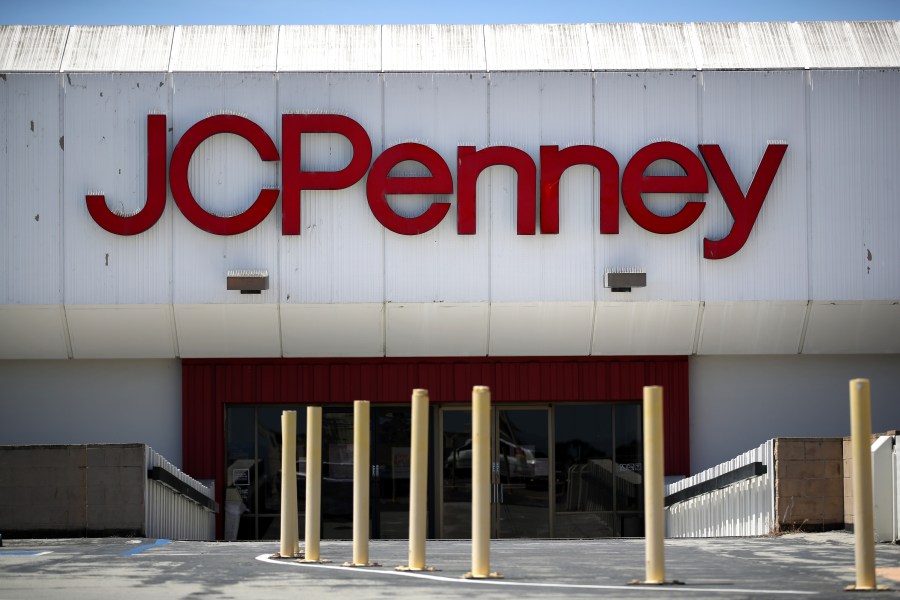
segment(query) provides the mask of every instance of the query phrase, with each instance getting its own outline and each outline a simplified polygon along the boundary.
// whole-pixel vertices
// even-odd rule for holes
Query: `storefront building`
[[[222,510],[221,536],[254,539],[278,536],[281,410],[298,409],[298,456],[305,456],[305,406],[324,406],[323,537],[348,538],[351,530],[352,400],[372,401],[372,536],[405,538],[408,501],[409,400],[413,387],[430,390],[430,537],[468,537],[470,391],[473,385],[490,385],[494,404],[494,537],[595,537],[642,534],[640,397],[643,385],[664,385],[666,472],[672,478],[696,473],[775,436],[846,435],[848,378],[872,379],[874,431],[900,427],[900,133],[900,22],[449,26],[0,27],[0,206],[0,444],[146,442],[197,479],[214,480],[220,504],[240,505],[238,521]]]

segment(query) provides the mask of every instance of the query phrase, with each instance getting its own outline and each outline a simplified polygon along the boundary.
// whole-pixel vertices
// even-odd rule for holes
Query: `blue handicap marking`
[[[121,553],[121,556],[129,556],[137,554],[143,552],[148,549],[166,544],[171,543],[171,540],[165,539],[157,539],[154,543],[142,545],[136,547],[132,549],[125,552]]]

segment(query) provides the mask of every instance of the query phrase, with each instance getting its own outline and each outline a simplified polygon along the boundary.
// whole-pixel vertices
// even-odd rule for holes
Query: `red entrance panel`
[[[413,388],[427,388],[432,403],[468,403],[474,385],[489,385],[493,402],[599,402],[640,401],[644,385],[660,385],[664,388],[665,454],[665,475],[688,475],[690,467],[689,444],[689,390],[687,357],[490,357],[482,358],[230,359],[184,359],[182,366],[183,454],[184,470],[195,479],[216,479],[217,503],[224,506],[224,413],[226,404],[345,404],[359,399],[392,404],[409,402]],[[218,527],[221,534],[221,512]]]

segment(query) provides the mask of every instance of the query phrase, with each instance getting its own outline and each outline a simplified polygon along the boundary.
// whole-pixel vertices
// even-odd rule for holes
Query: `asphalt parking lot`
[[[847,597],[844,587],[855,582],[853,536],[844,532],[797,534],[775,537],[666,540],[666,578],[684,583],[664,586],[634,586],[627,583],[644,577],[644,539],[563,540],[494,540],[491,545],[491,569],[504,575],[502,580],[472,581],[460,577],[471,568],[470,543],[465,540],[428,542],[428,563],[442,570],[431,573],[402,573],[393,569],[407,560],[406,540],[370,542],[370,559],[384,566],[369,568],[352,568],[339,566],[351,558],[352,546],[350,541],[322,541],[322,557],[334,561],[323,565],[301,564],[295,561],[269,558],[278,548],[277,542],[188,542],[119,538],[48,540],[6,540],[0,551],[0,599],[62,599],[71,600],[167,598],[319,598],[360,600],[370,598],[556,598],[568,597],[639,598],[758,598]],[[877,545],[878,584],[890,586],[892,591],[876,593],[878,598],[900,597],[900,545]]]

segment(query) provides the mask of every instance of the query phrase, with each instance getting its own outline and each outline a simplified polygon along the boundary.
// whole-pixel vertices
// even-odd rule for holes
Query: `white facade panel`
[[[900,302],[812,302],[803,348],[803,352],[809,354],[822,354],[900,353]]]
[[[602,356],[633,355],[688,355],[693,354],[700,310],[699,302],[683,302],[597,302],[595,310],[591,354]]]
[[[486,63],[488,71],[591,70],[591,60],[587,40],[587,29],[585,25],[577,24],[554,24],[550,25],[484,25]]]
[[[809,160],[810,200],[808,219],[810,230],[809,244],[810,300],[846,300],[861,299],[867,263],[863,227],[865,198],[862,193],[863,176],[859,159],[862,146],[860,126],[860,88],[858,71],[811,72],[809,110],[810,133]]]
[[[900,219],[900,116],[900,70],[874,71],[860,71],[860,117],[859,124],[861,139],[858,158],[862,175],[858,192],[861,202],[865,268],[862,283],[863,298],[875,300],[900,300]]]
[[[179,26],[175,28],[172,47],[170,70],[174,72],[275,72],[277,57],[278,26],[239,25],[230,26]]]
[[[488,354],[489,308],[487,303],[471,303],[467,304],[437,302],[412,304],[386,303],[385,356],[484,356]]]
[[[274,303],[279,296],[278,244],[281,238],[277,203],[261,224],[246,232],[230,236],[219,236],[202,230],[187,220],[180,210],[175,210],[172,251],[173,257],[174,304],[234,303],[239,304]],[[245,211],[251,206],[263,188],[278,187],[277,161],[262,161],[255,148],[245,139],[232,134],[218,134],[200,143],[191,160],[188,172],[189,185],[199,205],[209,213],[224,217]],[[275,143],[277,128],[275,78],[273,74],[175,74],[172,127],[176,141],[194,124],[212,114],[224,112],[241,114],[261,127]],[[271,287],[259,295],[246,295],[225,289],[228,270],[267,270]]]
[[[215,357],[219,358],[238,357],[282,357],[278,306],[270,304],[250,305],[222,304],[175,304],[174,311],[178,349],[181,358],[192,358]]]
[[[84,359],[165,358],[174,358],[176,354],[173,313],[171,305],[150,305],[146,304],[132,305],[117,304],[113,306],[67,305],[65,308],[73,358]]]
[[[489,355],[494,356],[569,356],[588,355],[591,345],[593,303],[588,302],[557,303],[553,302],[528,303],[521,302],[493,303],[490,308],[490,324]]]
[[[385,345],[385,328],[384,305],[380,303],[363,304],[281,304],[280,314],[283,355],[287,357],[352,357],[383,356]]]
[[[747,355],[776,354],[797,354],[800,350],[808,304],[804,301],[788,302],[767,301],[763,302],[714,302],[706,301],[702,313],[697,354],[743,354]]]
[[[64,152],[63,204],[65,263],[65,303],[70,304],[171,304],[172,259],[171,202],[159,220],[149,231],[133,236],[122,236],[106,232],[90,217],[85,195],[99,192],[105,194],[107,206],[114,211],[133,213],[143,209],[147,200],[147,114],[166,114],[169,110],[168,80],[166,74],[69,74],[65,79],[64,133]]]
[[[718,72],[701,74],[702,88],[701,143],[719,145],[743,194],[747,194],[769,143],[786,143],[788,147],[747,241],[739,251],[728,258],[700,261],[701,296],[705,301],[772,300],[806,300],[808,293],[807,218],[807,165],[805,77],[801,71],[744,73]],[[707,205],[699,221],[703,237],[713,240],[725,238],[734,228],[734,219],[713,176],[708,174],[709,193],[703,197]]]
[[[142,72],[164,72],[168,70],[173,37],[175,28],[171,26],[76,26],[70,28],[61,70],[68,72],[91,71]]]
[[[810,98],[810,203],[809,212],[810,294],[813,301],[874,300],[895,300],[900,298],[900,274],[894,266],[900,258],[900,242],[896,234],[896,225],[900,220],[900,207],[896,201],[896,191],[900,178],[896,168],[898,153],[896,140],[900,130],[900,75],[895,71],[812,72]]]
[[[381,25],[284,25],[279,28],[277,66],[278,72],[343,72],[347,71],[366,72],[381,72],[382,52],[381,48],[382,40]]]
[[[63,26],[16,26],[0,26],[0,72],[13,72],[17,71],[36,72],[58,72],[61,66],[67,37],[69,33],[69,27]]]
[[[281,303],[285,305],[308,303],[382,303],[384,299],[384,238],[386,232],[367,207],[364,177],[349,188],[338,190],[309,190],[301,193],[301,235],[281,236],[280,227],[275,232],[279,249]],[[278,77],[279,116],[286,113],[331,113],[349,116],[364,128],[372,143],[374,157],[382,152],[382,76],[375,74],[338,74],[283,74]],[[352,147],[345,137],[334,134],[309,134],[302,137],[300,167],[307,171],[338,171],[350,163]],[[282,164],[282,169],[299,167]]]
[[[476,235],[457,234],[457,148],[461,145],[472,145],[480,149],[488,145],[488,75],[479,74],[384,74],[384,135],[386,148],[409,141],[424,144],[436,151],[447,165],[454,182],[454,194],[427,196],[389,196],[388,200],[396,214],[409,218],[421,215],[434,201],[451,203],[450,210],[437,227],[423,234],[410,236],[384,229],[384,254],[385,298],[387,302],[448,302],[455,303],[488,302],[490,280],[490,225],[493,206],[486,177],[480,179],[476,192]],[[393,169],[394,174],[400,176],[428,176],[428,170],[420,164],[409,161]],[[368,207],[359,209],[369,214]]]
[[[0,305],[0,359],[14,359],[19,358],[36,359],[40,358],[65,359],[69,357],[66,338],[67,332],[63,305],[7,305]]]
[[[536,209],[537,223],[535,235],[517,235],[518,208],[517,175],[513,169],[501,166],[492,168],[481,176],[489,178],[489,196],[478,197],[481,204],[489,197],[490,213],[491,277],[490,302],[580,302],[593,300],[592,284],[597,276],[593,269],[593,222],[597,197],[593,168],[577,167],[568,170],[561,180],[559,234],[540,234],[540,210]],[[557,145],[563,148],[573,145],[592,143],[591,74],[521,73],[496,73],[491,76],[490,103],[490,142],[492,146],[507,145],[526,151],[538,167],[540,145]],[[479,232],[487,228],[481,223]]]
[[[485,55],[484,25],[444,25],[431,24],[427,25],[382,25],[383,71],[388,72],[395,71],[482,71],[486,70]]]
[[[61,133],[59,129],[60,92],[59,75],[9,74],[0,85],[0,221],[0,304],[25,304],[46,305],[62,303],[60,187]]]
[[[632,156],[641,148],[653,142],[663,140],[677,142],[696,152],[699,135],[697,118],[698,110],[698,74],[690,72],[652,72],[648,73],[605,73],[596,75],[594,111],[595,115],[594,138],[597,145],[609,151],[618,159],[620,178]],[[606,302],[623,301],[628,302],[700,300],[700,266],[703,238],[707,233],[701,225],[702,218],[683,231],[668,236],[651,233],[638,226],[620,203],[619,210],[619,234],[595,235],[595,268],[597,272],[597,299]],[[623,268],[641,268],[647,273],[647,288],[634,288],[626,297],[603,287],[603,272]],[[672,215],[680,211],[686,201],[707,201],[707,195],[665,194],[646,194],[643,200],[650,210],[658,215]],[[684,171],[669,161],[658,161],[647,169],[648,175],[681,175]],[[594,223],[593,231],[599,232],[599,220]]]

